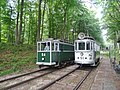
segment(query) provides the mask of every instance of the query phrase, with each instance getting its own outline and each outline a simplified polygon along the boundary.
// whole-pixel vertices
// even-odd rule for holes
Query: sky
[[[88,9],[92,10],[91,9],[96,12],[96,18],[98,18],[101,24],[102,22],[102,13],[101,13],[103,9],[102,6],[98,6],[98,4],[96,7],[95,3],[94,5],[92,1],[91,3],[91,0],[82,0],[88,8]],[[107,42],[106,38],[107,39],[106,33],[107,35],[107,30],[102,30],[102,35],[106,45],[107,43],[105,42]]]

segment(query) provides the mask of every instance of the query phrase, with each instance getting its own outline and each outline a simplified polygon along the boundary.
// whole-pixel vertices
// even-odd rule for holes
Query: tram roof
[[[84,38],[80,39],[79,38],[76,40],[74,41],[94,41],[96,40],[92,37],[86,36]]]
[[[68,41],[64,41],[59,39],[53,39],[49,38],[51,39],[47,39],[43,41],[37,41],[42,43],[47,42],[55,42],[65,44],[73,45],[73,43],[69,43]]]

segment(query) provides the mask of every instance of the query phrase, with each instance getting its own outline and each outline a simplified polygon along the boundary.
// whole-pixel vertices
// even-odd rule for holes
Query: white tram
[[[96,42],[94,39],[94,38],[86,36],[85,35],[84,33],[80,33],[78,36],[78,40],[75,40],[74,44],[75,56],[75,63],[78,64],[82,65],[83,64],[87,64],[91,66],[95,66],[99,63],[100,55],[100,47]]]

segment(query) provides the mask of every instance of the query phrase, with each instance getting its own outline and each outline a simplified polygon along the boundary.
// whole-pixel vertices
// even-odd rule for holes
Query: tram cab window
[[[78,50],[85,50],[85,42],[79,42],[78,45]]]
[[[41,51],[43,51],[46,45],[46,43],[41,43]]]
[[[47,42],[45,48],[44,49],[45,51],[49,51],[50,49],[50,42]]]
[[[86,50],[90,50],[90,42],[86,42]]]

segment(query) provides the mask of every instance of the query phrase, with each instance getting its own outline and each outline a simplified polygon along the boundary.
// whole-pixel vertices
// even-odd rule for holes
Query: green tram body
[[[67,43],[62,42],[59,40],[49,40],[45,41],[37,42],[37,60],[36,64],[38,64],[40,66],[49,66],[60,65],[72,62],[74,62],[74,45]]]

